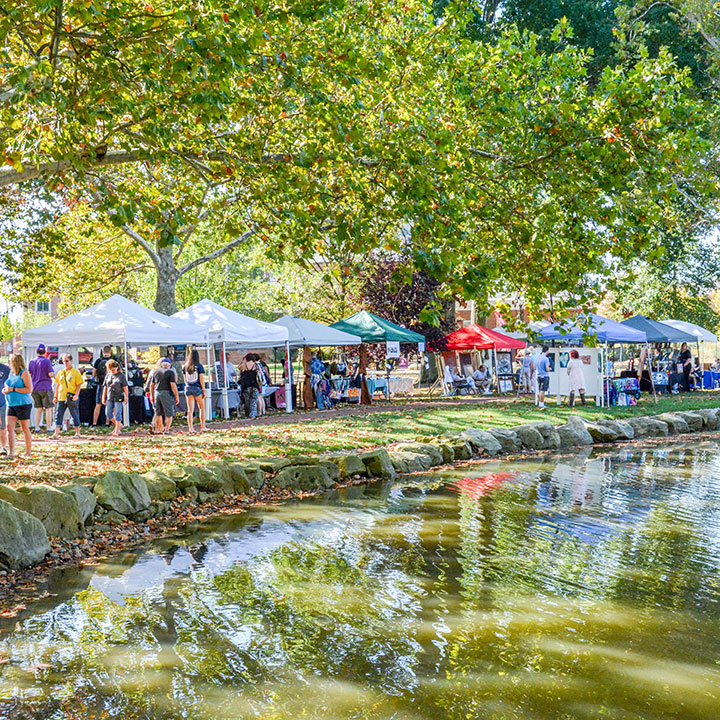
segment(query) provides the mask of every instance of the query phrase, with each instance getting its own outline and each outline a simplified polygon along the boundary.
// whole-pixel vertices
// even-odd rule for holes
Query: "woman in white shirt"
[[[582,405],[586,405],[585,394],[585,386],[583,364],[579,357],[579,352],[574,349],[570,351],[570,360],[567,367],[567,371],[569,378],[569,403],[570,407],[574,407],[575,399],[575,394],[579,393]]]

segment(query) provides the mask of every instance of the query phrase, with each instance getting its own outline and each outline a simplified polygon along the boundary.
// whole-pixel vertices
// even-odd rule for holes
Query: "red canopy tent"
[[[459,329],[449,334],[432,344],[432,349],[443,351],[486,350],[510,350],[526,348],[526,342],[511,337],[502,333],[474,324]]]

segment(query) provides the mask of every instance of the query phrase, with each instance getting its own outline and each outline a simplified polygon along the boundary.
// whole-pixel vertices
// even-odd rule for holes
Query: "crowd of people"
[[[180,385],[186,401],[188,432],[196,433],[196,414],[201,432],[206,431],[206,369],[201,363],[196,348],[190,351],[182,367],[182,383],[170,357],[161,358],[145,377],[133,360],[129,361],[127,371],[118,359],[112,356],[112,347],[106,346],[93,364],[91,380],[87,383],[69,353],[59,357],[60,367],[54,366],[44,344],[36,347],[36,356],[26,365],[22,354],[11,354],[7,365],[0,362],[0,455],[15,457],[18,425],[23,435],[26,456],[31,454],[33,434],[41,432],[43,425],[53,439],[58,439],[66,423],[72,424],[76,438],[82,433],[79,404],[81,390],[86,386],[94,392],[94,404],[91,427],[98,427],[104,415],[104,424],[111,427],[110,437],[118,437],[122,431],[132,386],[142,387],[150,401],[153,414],[150,429],[151,434],[165,434],[169,432],[180,403]],[[266,411],[262,388],[270,382],[269,368],[259,355],[248,352],[237,368],[226,357],[225,370],[229,379],[237,380],[243,401],[245,417],[254,418]]]

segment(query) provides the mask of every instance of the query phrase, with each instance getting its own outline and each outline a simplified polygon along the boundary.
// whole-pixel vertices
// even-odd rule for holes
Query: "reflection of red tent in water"
[[[469,495],[475,499],[485,495],[490,491],[499,487],[507,481],[515,478],[518,473],[510,472],[503,472],[499,473],[493,473],[480,477],[466,477],[451,484],[450,487],[461,493]]]

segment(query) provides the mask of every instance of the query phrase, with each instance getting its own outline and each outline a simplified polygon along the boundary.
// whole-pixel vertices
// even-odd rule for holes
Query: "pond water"
[[[661,719],[716,720],[720,710],[720,443],[660,448],[636,448],[605,455],[587,454],[482,465],[385,484],[355,487],[311,500],[210,521],[96,567],[59,573],[49,580],[56,597],[30,605],[19,618],[0,626],[0,718],[179,718],[456,719],[502,720]]]

